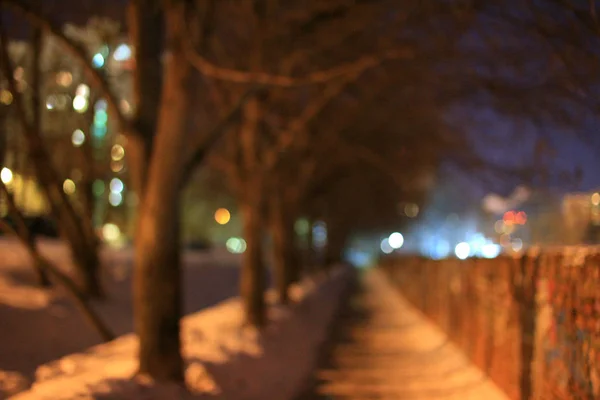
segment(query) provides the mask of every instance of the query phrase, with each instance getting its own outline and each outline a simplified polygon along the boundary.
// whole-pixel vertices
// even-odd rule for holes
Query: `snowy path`
[[[449,342],[444,334],[404,300],[379,271],[374,270],[367,273],[364,277],[361,291],[356,295],[348,309],[342,315],[339,328],[325,366],[316,372],[315,394],[310,395],[305,399],[375,399],[448,400],[453,399],[468,400],[472,399],[503,400],[508,398],[476,368],[467,359],[458,349]]]

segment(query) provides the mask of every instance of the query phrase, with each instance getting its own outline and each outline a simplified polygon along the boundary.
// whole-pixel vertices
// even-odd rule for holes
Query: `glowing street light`
[[[0,171],[0,179],[4,184],[8,184],[12,182],[13,178],[13,174],[11,170],[5,167]]]
[[[214,216],[215,220],[218,224],[223,225],[227,224],[230,220],[231,216],[230,212],[226,209],[225,208],[221,208],[216,211]]]
[[[402,247],[404,243],[404,238],[402,234],[397,232],[394,232],[389,236],[388,241],[389,245],[394,249],[398,249]]]
[[[469,244],[465,242],[460,242],[462,243],[457,244],[455,248],[455,253],[458,258],[462,260],[464,260],[469,257],[471,249]]]

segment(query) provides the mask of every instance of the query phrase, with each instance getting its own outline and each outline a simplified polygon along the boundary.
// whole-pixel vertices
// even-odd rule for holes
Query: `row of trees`
[[[181,315],[180,204],[182,191],[201,164],[224,174],[239,205],[247,248],[244,254],[240,287],[249,324],[265,325],[265,276],[263,235],[267,227],[273,239],[275,281],[280,301],[287,302],[289,285],[301,276],[293,227],[299,216],[326,221],[328,228],[327,262],[338,261],[348,234],[394,221],[398,199],[418,200],[426,191],[439,159],[457,157],[475,162],[462,135],[444,120],[444,110],[458,100],[480,95],[493,82],[514,83],[515,72],[505,75],[476,67],[488,62],[490,44],[465,48],[465,39],[473,36],[490,10],[489,2],[459,1],[424,4],[392,0],[367,1],[267,0],[238,1],[130,0],[128,4],[128,34],[136,66],[132,78],[134,113],[123,113],[115,90],[105,75],[90,65],[91,55],[53,23],[49,12],[40,11],[25,0],[2,0],[2,10],[23,16],[35,30],[53,38],[78,62],[126,136],[130,179],[139,199],[135,244],[134,291],[135,329],[139,339],[139,371],[160,380],[184,381],[179,330]],[[24,97],[19,95],[7,49],[6,30],[2,30],[2,65],[36,172],[83,279],[83,291],[91,296],[100,296],[98,246],[89,218],[79,213],[66,198],[43,143],[38,118],[28,114]],[[31,110],[40,110],[39,100],[33,95]]]

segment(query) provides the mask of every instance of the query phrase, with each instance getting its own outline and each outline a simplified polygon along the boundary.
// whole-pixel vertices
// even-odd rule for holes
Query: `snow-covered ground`
[[[11,393],[24,389],[33,379],[38,366],[72,353],[81,351],[100,342],[99,337],[83,318],[61,289],[43,290],[36,287],[28,256],[22,247],[14,240],[2,238],[0,242],[0,399]],[[238,257],[218,251],[209,253],[197,252],[187,252],[184,257],[185,263],[185,303],[186,313],[192,313],[236,295],[238,282]],[[107,249],[102,251],[103,264],[105,268],[104,278],[109,297],[107,301],[94,305],[118,336],[132,331],[132,310],[130,290],[131,250],[117,250]],[[41,251],[67,271],[71,267],[66,247],[55,241],[42,241]]]
[[[162,400],[167,399],[198,399],[213,398],[243,400],[291,400],[301,392],[315,363],[319,346],[326,337],[327,331],[351,275],[350,270],[340,268],[328,279],[323,279],[318,283],[308,280],[295,287],[292,295],[293,305],[286,308],[275,305],[273,293],[268,293],[269,313],[269,326],[261,333],[244,326],[242,306],[237,297],[210,308],[186,317],[183,322],[184,355],[187,363],[186,378],[190,392],[186,392],[177,386],[157,385],[144,378],[131,379],[136,367],[135,355],[138,340],[133,334],[126,335],[110,343],[97,346],[83,353],[71,355],[40,368],[37,381],[29,391],[16,395],[13,400],[130,399]]]

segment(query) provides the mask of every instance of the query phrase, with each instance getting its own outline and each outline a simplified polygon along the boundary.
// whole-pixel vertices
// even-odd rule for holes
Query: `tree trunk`
[[[346,236],[343,231],[341,227],[337,224],[331,222],[327,224],[327,242],[325,248],[324,267],[328,269],[332,266],[341,262],[343,258],[342,254],[346,239]]]
[[[289,300],[288,291],[289,287],[292,283],[295,275],[293,270],[295,267],[293,257],[294,235],[293,226],[290,226],[290,219],[279,197],[275,193],[271,206],[271,223],[270,225],[273,244],[273,257],[275,281],[279,302],[282,304],[287,304]]]
[[[181,180],[185,161],[183,156],[187,142],[187,120],[189,112],[188,91],[192,71],[185,55],[184,45],[186,38],[185,2],[170,2],[163,7],[168,51],[164,66],[162,98],[154,144],[143,195],[141,199],[135,247],[134,302],[135,330],[139,338],[139,372],[160,381],[172,381],[183,383],[184,378],[180,336],[180,320],[183,312],[180,255],[180,214]]]
[[[306,270],[311,274],[316,272],[316,256],[314,246],[313,227],[314,223],[312,219],[308,217],[308,227],[309,227],[307,236],[306,241],[306,252],[304,256],[304,262]]]
[[[262,247],[262,221],[261,208],[256,203],[249,203],[241,204],[240,209],[242,214],[243,224],[243,236],[247,246],[246,250],[243,255],[240,288],[241,295],[244,302],[246,319],[249,324],[259,327],[263,327],[266,321],[264,296],[265,286],[265,271]]]
[[[133,0],[129,2],[128,19],[130,44],[135,48],[135,62],[144,68],[135,68],[133,76],[133,100],[136,107],[132,125],[137,135],[131,135],[127,143],[127,157],[130,168],[130,177],[133,187],[141,200],[148,174],[147,167],[150,161],[153,139],[157,129],[159,111],[161,103],[163,66],[161,61],[164,49],[163,37],[164,31],[163,16],[158,6],[147,0]]]

